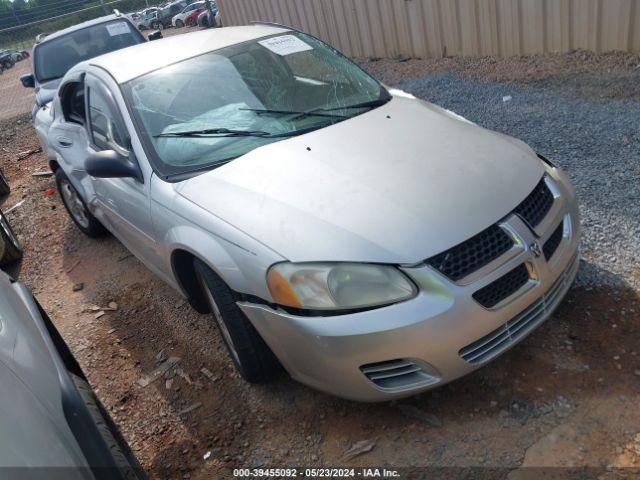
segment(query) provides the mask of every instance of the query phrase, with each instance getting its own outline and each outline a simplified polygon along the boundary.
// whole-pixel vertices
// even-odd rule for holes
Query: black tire
[[[23,255],[23,250],[8,221],[2,211],[0,211],[0,265],[4,266],[20,260]]]
[[[117,466],[121,478],[128,480],[141,480],[146,479],[146,475],[113,421],[110,416],[93,391],[91,387],[85,380],[74,374],[70,373],[71,378],[97,426],[101,436],[107,445]]]
[[[251,383],[264,383],[270,381],[281,371],[281,367],[277,359],[255,328],[236,304],[236,294],[225,284],[223,280],[202,261],[195,259],[194,264],[199,283],[212,310],[212,314],[238,373],[247,381]],[[216,305],[219,312],[219,317],[216,313]],[[229,335],[225,336],[225,327]]]
[[[10,187],[2,170],[1,168],[0,170],[0,196],[4,196],[9,194],[10,192]]]
[[[79,229],[88,236],[93,238],[101,236],[106,233],[106,229],[91,213],[88,209],[84,200],[80,195],[64,173],[62,169],[58,168],[55,173],[55,178],[57,189],[63,204],[69,215]],[[72,209],[72,206],[67,203],[67,199],[63,191],[68,186],[75,194],[82,205],[77,207],[80,208],[85,216],[87,221],[83,224],[83,222],[77,219]]]
[[[184,22],[181,20],[177,20],[176,23],[175,27],[178,28],[180,28],[184,27]]]
[[[191,18],[190,18],[187,23],[187,26],[192,28],[196,26],[197,26],[197,21],[195,19]]]

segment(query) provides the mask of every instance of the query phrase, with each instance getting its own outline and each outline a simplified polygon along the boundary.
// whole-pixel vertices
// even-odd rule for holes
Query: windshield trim
[[[128,20],[123,18],[114,18],[108,21],[97,23],[81,28],[69,32],[51,39],[46,39],[34,46],[33,59],[33,74],[38,83],[42,83],[63,78],[64,75],[57,77],[40,78],[38,70],[38,65],[36,61],[36,53],[39,48],[50,43],[74,34],[81,31],[108,24],[115,22],[127,22],[134,36],[139,40],[138,44],[146,42],[145,38],[134,24]],[[83,61],[92,59],[89,58]]]
[[[294,137],[332,126],[379,108],[388,103],[393,97],[386,87],[376,78],[332,46],[310,34],[294,30],[285,31],[259,37],[194,55],[152,70],[129,80],[119,85],[130,118],[133,124],[136,133],[151,167],[158,178],[168,183],[176,183],[201,174],[231,162],[261,147],[259,146],[240,155],[229,159],[220,165],[220,161],[204,165],[196,171],[162,171],[163,162],[157,158],[156,151],[150,143],[151,132],[143,133],[143,127],[140,122],[138,116],[134,114],[130,101],[132,90],[132,83],[136,80],[145,76],[189,60],[213,53],[231,47],[247,44],[282,35],[293,34],[300,34],[308,36],[320,42],[336,54],[344,59],[374,81],[380,88],[380,94],[378,100],[385,101],[378,106],[370,109],[364,109],[360,112],[335,122],[330,122],[302,129],[298,133],[283,137],[274,143],[290,139]]]

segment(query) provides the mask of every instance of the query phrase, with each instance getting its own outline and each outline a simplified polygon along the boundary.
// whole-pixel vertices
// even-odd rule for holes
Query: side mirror
[[[105,150],[90,154],[85,161],[84,166],[88,174],[97,178],[134,178],[142,182],[142,175],[137,165],[126,157],[113,150]]]
[[[20,75],[20,80],[24,88],[34,88],[35,86],[35,79],[33,74],[25,74],[21,76]]]
[[[163,37],[163,36],[162,32],[158,30],[153,32],[148,35],[148,41],[152,41],[162,39]]]

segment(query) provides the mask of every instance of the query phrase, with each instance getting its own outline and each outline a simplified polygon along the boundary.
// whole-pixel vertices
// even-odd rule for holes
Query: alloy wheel
[[[85,228],[89,228],[89,221],[85,207],[76,190],[67,180],[60,181],[60,184],[62,197],[65,204],[76,222]]]
[[[213,315],[225,342],[233,358],[237,365],[241,365],[240,359],[231,338],[231,335],[222,316],[219,308],[206,282],[199,273],[198,275],[199,279],[212,310]]]

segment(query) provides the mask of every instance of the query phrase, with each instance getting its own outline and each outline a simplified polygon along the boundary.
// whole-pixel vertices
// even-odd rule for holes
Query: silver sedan
[[[482,128],[449,111],[384,86],[339,53],[314,37],[281,26],[258,25],[202,31],[126,48],[77,65],[65,76],[54,104],[48,139],[50,159],[65,206],[80,229],[91,236],[109,230],[154,272],[181,292],[202,313],[212,312],[238,371],[250,382],[263,382],[283,368],[296,380],[339,396],[365,401],[378,401],[406,396],[447,383],[482,366],[516,344],[549,317],[569,289],[578,267],[579,219],[574,192],[565,174],[522,142]]]

